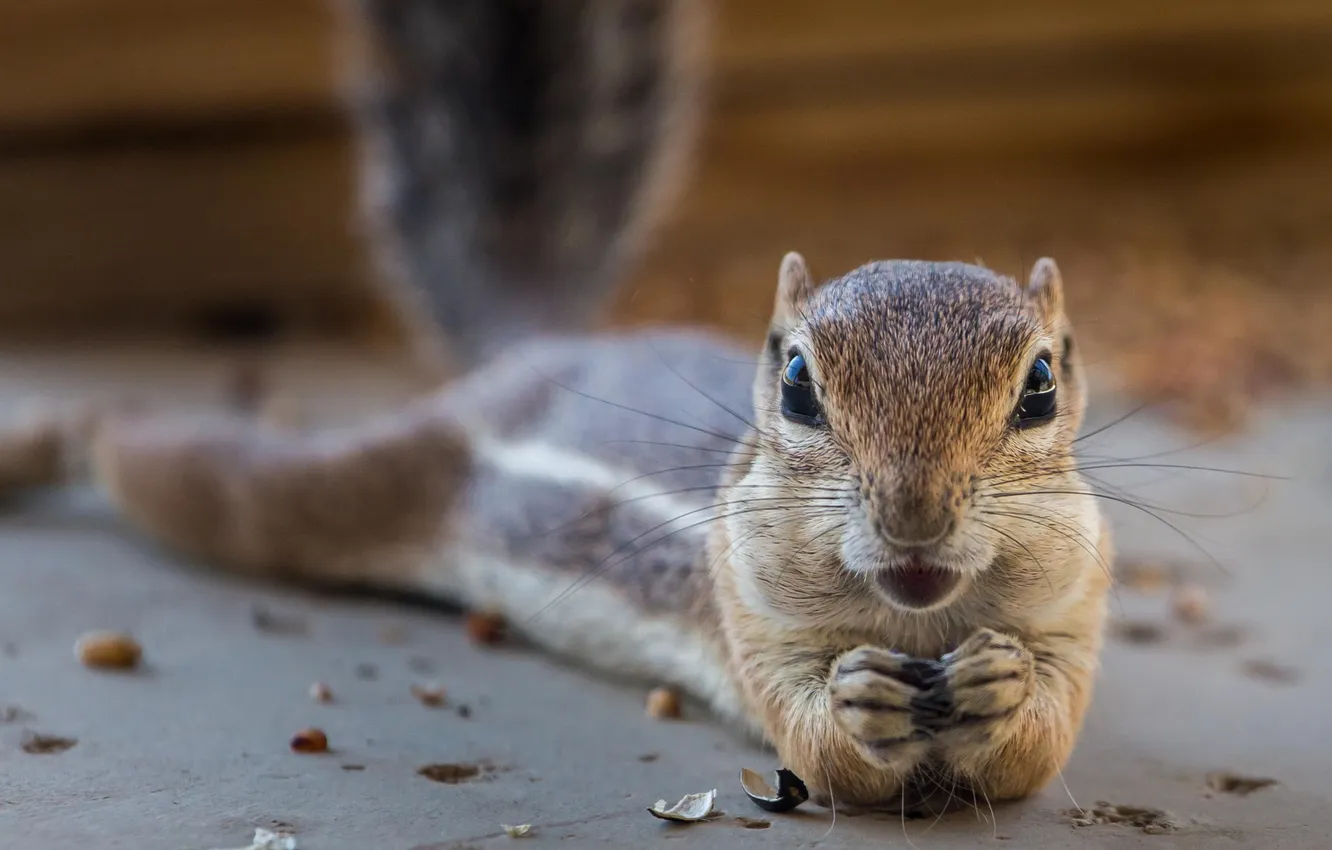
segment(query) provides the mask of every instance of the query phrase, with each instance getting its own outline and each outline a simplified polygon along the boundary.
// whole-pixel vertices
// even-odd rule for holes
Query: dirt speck
[[[33,719],[33,715],[29,712],[17,705],[5,705],[0,707],[0,724],[9,724],[26,721]]]
[[[655,753],[649,753],[638,756],[638,761],[644,763],[651,763],[655,762],[659,759],[659,755]]]
[[[432,674],[436,669],[436,665],[432,659],[422,656],[413,656],[406,662],[410,671],[420,674]]]
[[[1141,645],[1160,643],[1166,639],[1166,630],[1159,624],[1150,621],[1140,620],[1116,621],[1112,627],[1113,634],[1123,642]]]
[[[77,743],[77,739],[32,732],[25,732],[21,740],[20,746],[25,753],[34,754],[54,754],[66,751],[74,747]]]
[[[423,766],[417,770],[417,774],[433,781],[448,784],[459,784],[483,778],[492,774],[498,770],[496,766],[486,763],[437,763]]]
[[[736,824],[746,829],[767,829],[771,827],[771,823],[767,820],[753,819],[741,816],[734,819]]]
[[[1146,834],[1170,834],[1179,830],[1184,824],[1171,813],[1157,808],[1129,805],[1116,805],[1102,800],[1089,809],[1069,809],[1064,812],[1074,827],[1083,827],[1105,825],[1122,825],[1136,828]]]
[[[1256,791],[1280,784],[1276,779],[1262,777],[1251,777],[1218,770],[1207,775],[1206,780],[1207,786],[1214,791],[1241,796],[1246,796]]]
[[[364,771],[366,766],[359,764],[342,764],[341,767],[342,771],[355,772]]]
[[[300,617],[272,612],[267,607],[256,603],[251,609],[251,623],[256,630],[270,634],[291,635],[301,635],[307,633],[308,629],[306,622]]]
[[[1199,648],[1210,649],[1231,648],[1239,645],[1243,640],[1245,633],[1241,627],[1232,625],[1217,625],[1204,627],[1196,631],[1194,637],[1195,643]]]
[[[1251,678],[1277,684],[1292,684],[1300,680],[1301,675],[1298,669],[1272,661],[1263,659],[1251,659],[1243,662],[1242,669],[1245,675]]]

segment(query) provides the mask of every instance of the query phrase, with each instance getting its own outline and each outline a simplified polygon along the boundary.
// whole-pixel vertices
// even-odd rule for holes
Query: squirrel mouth
[[[925,609],[934,606],[949,596],[961,581],[962,576],[959,572],[930,564],[915,556],[901,564],[881,571],[875,576],[878,584],[891,600],[905,607],[916,609]]]

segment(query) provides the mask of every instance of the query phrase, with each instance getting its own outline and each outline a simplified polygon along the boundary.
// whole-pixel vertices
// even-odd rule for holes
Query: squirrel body
[[[93,407],[55,414],[0,436],[0,483],[13,489],[90,475],[136,527],[161,541],[233,572],[302,582],[371,585],[432,595],[501,614],[532,642],[618,677],[678,686],[769,742],[821,802],[870,806],[897,802],[906,781],[946,775],[994,799],[1026,797],[1057,774],[1074,747],[1090,697],[1102,638],[1111,551],[1108,532],[1071,456],[1085,406],[1085,389],[1054,263],[1038,262],[1026,286],[977,266],[915,262],[874,263],[817,286],[798,254],[782,262],[771,333],[759,356],[704,332],[675,330],[536,340],[517,346],[435,394],[363,425],[306,433],[277,431],[240,417],[200,418]]]

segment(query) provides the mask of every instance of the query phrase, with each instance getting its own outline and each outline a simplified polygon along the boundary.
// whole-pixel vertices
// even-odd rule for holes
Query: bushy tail
[[[423,403],[353,429],[315,433],[281,432],[246,418],[230,416],[181,416],[119,406],[86,404],[54,408],[0,433],[0,495],[14,495],[28,489],[81,482],[95,483],[138,530],[175,549],[232,570],[259,575],[327,582],[350,581],[390,586],[412,583],[409,577],[383,574],[404,565],[387,556],[395,550],[428,550],[466,478],[468,459],[465,440]]]
[[[700,106],[706,0],[345,0],[349,82],[363,157],[362,193],[386,280],[407,314],[442,328],[458,359],[472,364],[528,334],[576,330],[602,307],[678,185],[693,145]]]

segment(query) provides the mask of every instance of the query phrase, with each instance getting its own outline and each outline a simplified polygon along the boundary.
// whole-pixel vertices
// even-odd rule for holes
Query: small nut
[[[290,747],[292,751],[305,754],[328,752],[328,740],[326,735],[322,730],[315,728],[309,728],[296,733],[290,741]]]
[[[333,702],[333,695],[329,686],[321,682],[315,682],[310,686],[309,693],[312,700],[319,703],[327,704]]]
[[[656,719],[675,719],[681,717],[682,713],[681,700],[677,693],[669,688],[661,687],[653,690],[647,695],[646,704],[646,712],[649,717]]]
[[[1172,601],[1172,607],[1175,618],[1182,622],[1194,625],[1200,624],[1208,620],[1209,610],[1209,598],[1206,590],[1201,586],[1194,584],[1181,585],[1175,592]]]
[[[1132,561],[1116,566],[1117,581],[1124,586],[1143,594],[1159,594],[1170,585],[1170,570],[1160,562],[1152,561]]]
[[[423,705],[430,707],[443,707],[446,702],[446,692],[441,686],[432,683],[428,684],[413,684],[410,689],[411,694]]]
[[[139,644],[128,634],[112,632],[92,632],[80,637],[75,646],[75,653],[81,663],[90,668],[105,669],[128,669],[136,667],[141,660],[142,650]]]
[[[474,643],[488,645],[498,644],[504,640],[506,635],[506,624],[502,616],[496,613],[488,612],[473,612],[467,616],[467,629],[469,637]]]

